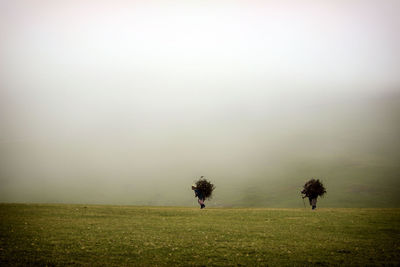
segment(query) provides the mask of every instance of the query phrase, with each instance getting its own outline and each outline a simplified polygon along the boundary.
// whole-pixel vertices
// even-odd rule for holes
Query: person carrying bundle
[[[198,198],[198,204],[199,202],[200,206],[201,209],[205,208],[204,200],[211,198],[213,190],[215,189],[215,186],[201,176],[201,177],[196,183],[192,185],[192,190],[194,190],[195,196],[196,197]]]
[[[312,179],[305,183],[303,190],[300,192],[304,195],[303,198],[308,198],[309,200],[310,206],[312,206],[312,210],[316,209],[316,205],[318,196],[323,196],[326,192],[326,190],[322,183],[319,179],[315,180],[316,179]]]

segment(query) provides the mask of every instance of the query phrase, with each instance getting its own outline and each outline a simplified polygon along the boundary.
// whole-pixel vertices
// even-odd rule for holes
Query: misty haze
[[[89,3],[11,1],[0,4],[0,202],[108,204],[196,206],[190,185],[202,175],[216,184],[214,198],[207,203],[211,206],[303,207],[300,191],[305,181],[313,177],[323,180],[328,192],[321,202],[324,207],[399,207],[400,165],[400,20],[395,10],[400,8],[398,3],[388,1],[378,6],[377,1],[353,2],[349,4],[327,1],[323,4],[263,3],[212,4],[208,2],[173,2],[141,1],[129,4],[118,1],[114,4],[97,3],[95,12]]]

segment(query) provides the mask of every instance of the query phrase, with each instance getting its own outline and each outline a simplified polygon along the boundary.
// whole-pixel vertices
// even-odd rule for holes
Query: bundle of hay
[[[197,189],[202,192],[202,193],[205,198],[205,199],[209,199],[212,197],[212,193],[215,188],[215,186],[210,182],[202,176],[195,184]]]
[[[326,193],[326,190],[322,183],[319,179],[312,179],[305,183],[304,188],[301,192],[303,194],[307,197],[313,199],[311,198],[316,198],[319,196],[323,197],[322,196]]]

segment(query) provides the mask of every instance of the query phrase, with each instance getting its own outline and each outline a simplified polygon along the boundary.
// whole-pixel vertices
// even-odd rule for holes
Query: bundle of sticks
[[[202,192],[202,193],[205,198],[206,199],[210,199],[212,196],[213,191],[215,188],[215,186],[209,181],[202,176],[195,184],[197,189]]]
[[[316,198],[319,196],[323,197],[322,196],[326,193],[326,190],[322,183],[319,179],[316,179],[312,178],[312,179],[305,183],[303,190],[301,192],[305,197],[312,198]]]

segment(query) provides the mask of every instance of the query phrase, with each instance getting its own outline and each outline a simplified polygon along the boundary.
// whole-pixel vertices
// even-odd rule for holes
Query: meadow
[[[227,208],[207,208],[203,210],[186,207],[149,207],[125,206],[46,204],[0,204],[0,266],[24,266],[28,265],[53,266],[75,265],[92,266],[167,266],[175,265],[190,266],[270,266],[349,265],[400,265],[400,209],[355,209],[323,208],[312,211],[308,209]]]

